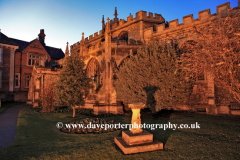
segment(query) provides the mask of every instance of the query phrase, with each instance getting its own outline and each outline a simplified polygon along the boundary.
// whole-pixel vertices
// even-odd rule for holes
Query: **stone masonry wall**
[[[112,38],[116,37],[123,31],[127,31],[128,33],[128,39],[140,40],[141,39],[140,34],[140,22],[136,22],[138,23],[135,23],[126,27],[120,29],[112,33]]]

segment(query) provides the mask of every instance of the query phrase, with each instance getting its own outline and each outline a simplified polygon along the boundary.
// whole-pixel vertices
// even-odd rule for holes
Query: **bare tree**
[[[186,42],[181,48],[181,52],[184,54],[181,56],[183,66],[190,71],[191,74],[189,76],[196,78],[199,74],[204,71],[212,75],[216,86],[221,87],[226,90],[240,103],[240,14],[239,13],[223,18],[217,20],[202,27],[196,28],[195,32],[198,37],[197,40]]]

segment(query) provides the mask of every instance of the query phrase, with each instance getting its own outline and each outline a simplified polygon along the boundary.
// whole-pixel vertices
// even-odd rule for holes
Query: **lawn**
[[[39,109],[25,109],[20,112],[17,128],[17,134],[16,141],[8,147],[4,148],[1,152],[3,156],[2,159],[33,159],[72,159],[126,159],[238,159],[240,156],[240,128],[239,117],[215,116],[200,114],[175,112],[167,114],[169,115],[164,114],[160,117],[155,116],[154,118],[143,114],[142,123],[147,123],[164,124],[169,122],[179,124],[191,124],[197,122],[200,124],[201,129],[186,129],[168,130],[164,131],[163,129],[149,130],[148,131],[154,134],[154,138],[164,143],[165,150],[129,155],[124,155],[114,142],[114,137],[121,136],[121,130],[113,132],[98,134],[71,134],[60,132],[56,127],[56,123],[59,122],[67,123],[80,120],[88,116],[78,114],[75,119],[71,118],[71,113],[43,113],[37,112]],[[115,116],[106,118],[104,119],[113,120],[116,122],[127,123],[131,122],[131,116]]]

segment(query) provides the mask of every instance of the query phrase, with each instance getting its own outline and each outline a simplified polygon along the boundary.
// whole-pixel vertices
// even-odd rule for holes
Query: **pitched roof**
[[[61,49],[55,48],[48,46],[44,46],[45,49],[52,58],[54,58],[59,59],[64,58],[65,55]]]
[[[12,39],[7,37],[7,36],[0,32],[0,43],[12,45],[16,46],[20,46],[12,40],[10,40]]]
[[[12,38],[8,38],[10,39],[19,45],[19,48],[15,51],[20,51],[20,52],[26,48],[30,43],[31,42],[28,42],[16,39]]]
[[[59,59],[64,58],[65,55],[64,54],[62,50],[57,48],[52,47],[43,45],[43,46],[47,52],[50,56],[52,58]],[[34,41],[34,40],[30,42],[28,42],[12,38],[8,38],[13,41],[19,45],[19,49],[18,50],[16,50],[22,52],[26,47]]]

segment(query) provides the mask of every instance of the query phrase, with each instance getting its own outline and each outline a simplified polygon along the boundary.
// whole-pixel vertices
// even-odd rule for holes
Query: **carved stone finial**
[[[118,16],[117,11],[117,7],[115,7],[115,15],[114,13],[115,18],[117,18],[117,14]]]
[[[117,23],[118,21],[117,14],[118,16],[117,11],[117,7],[115,7],[115,12],[114,17],[115,15],[114,22]]]
[[[102,23],[102,33],[104,33],[105,27],[105,23],[104,16],[103,14]]]
[[[67,44],[65,52],[65,57],[68,57],[69,55],[68,43],[69,45],[68,41],[66,44]]]
[[[111,34],[110,29],[110,24],[109,20],[110,20],[108,16],[107,21],[105,31],[104,30],[105,35],[107,35]]]
[[[84,32],[82,32],[82,37],[81,44],[84,44]]]
[[[104,15],[103,15],[102,19],[102,23],[105,24]]]

